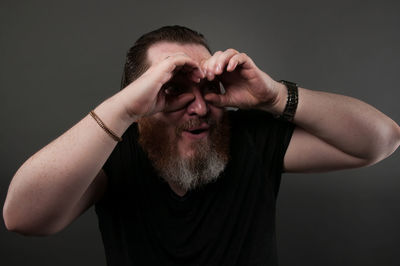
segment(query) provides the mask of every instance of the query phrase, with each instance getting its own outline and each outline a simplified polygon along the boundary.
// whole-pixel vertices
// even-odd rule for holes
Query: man
[[[277,82],[257,67],[250,57],[233,49],[211,53],[202,35],[184,27],[174,26],[159,29],[142,36],[128,52],[121,91],[105,101],[68,131],[27,160],[16,173],[11,183],[3,211],[6,225],[9,230],[31,235],[44,235],[53,234],[61,230],[92,205],[96,203],[96,211],[109,265],[277,265],[275,230],[275,205],[282,172],[318,172],[372,165],[395,151],[400,142],[400,128],[394,121],[367,104],[349,97],[299,88],[291,82]],[[224,107],[236,107],[239,111],[229,111]]]

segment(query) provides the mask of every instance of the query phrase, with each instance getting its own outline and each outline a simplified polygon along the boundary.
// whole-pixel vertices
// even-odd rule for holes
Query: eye
[[[167,87],[166,86],[165,90],[164,90],[167,95],[176,96],[186,92],[186,90],[183,86],[179,86],[171,85]]]
[[[211,82],[213,83],[209,83],[205,86],[204,91],[204,93],[214,93],[219,94],[221,93],[221,89],[220,84],[219,82]]]

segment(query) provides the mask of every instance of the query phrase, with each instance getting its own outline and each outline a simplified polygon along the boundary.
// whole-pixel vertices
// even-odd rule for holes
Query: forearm
[[[33,155],[19,168],[12,180],[9,188],[3,211],[6,224],[12,228],[24,230],[35,230],[44,225],[51,227],[76,204],[102,167],[117,143],[109,136],[103,130],[89,114],[69,130]],[[126,119],[117,94],[99,105],[95,111],[102,121],[120,137],[132,122]]]
[[[341,95],[299,88],[299,101],[297,110],[293,122],[313,135],[349,155],[366,160],[367,163],[373,163],[386,157],[392,153],[399,145],[400,133],[400,128],[394,121],[373,107],[359,100],[349,97]],[[281,94],[274,108],[273,112],[281,114],[286,103],[286,88],[282,83],[276,83]]]

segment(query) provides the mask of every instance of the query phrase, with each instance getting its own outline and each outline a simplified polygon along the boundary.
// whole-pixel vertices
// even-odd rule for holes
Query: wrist
[[[139,113],[140,108],[134,108],[140,105],[138,104],[132,104],[138,102],[136,101],[132,101],[130,95],[128,95],[128,89],[124,89],[119,92],[107,100],[111,102],[111,103],[117,110],[119,120],[120,120],[129,125],[137,121],[142,117],[145,116],[140,114]]]
[[[260,109],[264,111],[266,111],[275,115],[281,115],[284,111],[287,102],[288,92],[286,86],[280,82],[274,81],[273,82],[272,87],[273,89],[276,93],[274,100],[273,100],[268,103],[267,103],[260,105]]]
[[[289,81],[281,80],[280,82],[286,86],[287,90],[287,102],[284,110],[282,114],[277,117],[286,121],[292,122],[296,113],[298,104],[298,85],[295,83]]]
[[[283,80],[276,82],[275,80],[272,86],[272,90],[276,92],[276,98],[272,101],[272,104],[263,105],[262,109],[273,114],[278,118],[287,121],[292,122],[294,118],[297,109],[298,103],[298,85],[295,83]]]
[[[118,93],[104,101],[99,105],[94,110],[98,116],[102,119],[105,124],[119,136],[121,136],[129,126],[137,120],[129,115],[126,110],[124,103],[124,98]]]

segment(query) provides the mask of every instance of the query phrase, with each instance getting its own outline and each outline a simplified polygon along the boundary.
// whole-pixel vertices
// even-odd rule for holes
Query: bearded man
[[[128,52],[121,91],[105,101],[68,131],[27,160],[16,173],[11,183],[4,208],[4,220],[9,230],[29,235],[46,235],[53,234],[63,229],[94,203],[109,265],[278,265],[275,231],[275,208],[282,172],[320,172],[371,165],[385,158],[395,151],[400,142],[400,128],[395,122],[368,104],[349,97],[299,88],[296,84],[285,81],[277,82],[257,67],[250,57],[233,49],[211,54],[203,35],[184,27],[172,26],[158,29],[142,36]]]

